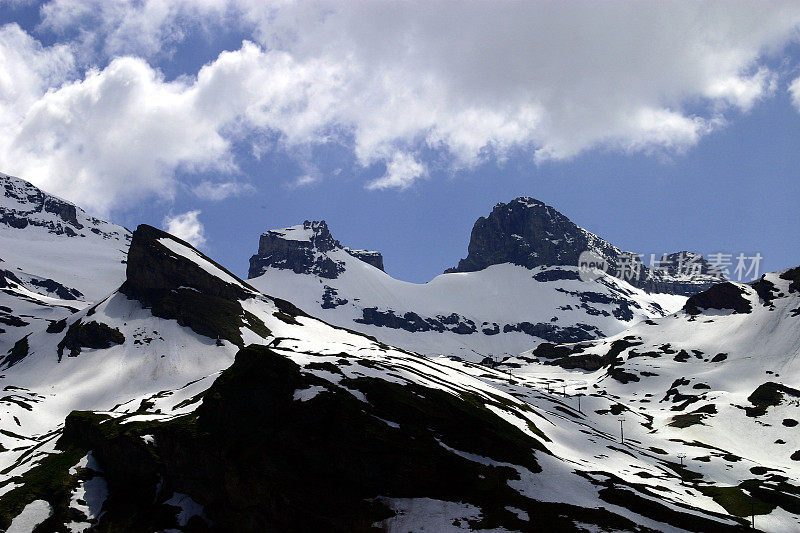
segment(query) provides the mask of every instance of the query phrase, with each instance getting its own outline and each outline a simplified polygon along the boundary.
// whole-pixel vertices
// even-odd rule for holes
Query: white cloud
[[[204,233],[204,227],[198,218],[201,213],[198,209],[174,216],[168,216],[164,218],[163,223],[167,232],[177,237],[186,241],[193,246],[197,248],[203,246],[206,241]]]
[[[5,133],[22,121],[26,110],[40,99],[51,86],[59,84],[74,73],[74,58],[68,46],[60,45],[46,48],[14,23],[0,27],[0,125]]]
[[[391,159],[386,165],[386,171],[383,176],[370,182],[367,186],[370,189],[383,189],[394,188],[405,189],[409,187],[418,179],[426,176],[427,172],[424,166],[416,160],[410,154],[398,151],[393,155]]]
[[[43,7],[43,29],[80,37],[68,46],[43,47],[15,26],[5,26],[0,44],[1,167],[102,213],[152,197],[173,198],[179,171],[214,168],[225,174],[237,171],[230,146],[263,133],[280,141],[269,147],[306,159],[312,146],[335,141],[350,147],[359,166],[386,165],[385,175],[365,185],[371,189],[407,188],[429,174],[422,151],[441,151],[453,168],[469,168],[490,156],[502,159],[511,149],[527,149],[537,160],[564,159],[595,147],[631,151],[681,152],[726,123],[729,109],[745,111],[774,92],[779,77],[764,61],[797,35],[800,7],[797,3],[629,3],[343,2],[339,3],[283,2],[141,2],[57,0]],[[146,59],[172,49],[188,32],[217,30],[230,23],[254,36],[237,50],[224,52],[193,76],[167,81]],[[239,191],[222,182],[192,188],[203,198],[223,198]],[[142,55],[112,58],[107,64],[76,75],[75,66],[99,51],[94,61],[121,53]],[[295,182],[300,185],[320,178],[307,172]]]
[[[235,197],[256,190],[251,184],[235,182],[214,182],[205,180],[191,188],[192,192],[201,199],[215,201],[220,201],[231,197]]]
[[[21,119],[9,126],[0,142],[0,158],[5,168],[36,183],[49,191],[67,197],[103,215],[113,208],[134,203],[154,195],[166,199],[172,198],[176,187],[174,173],[177,168],[210,168],[229,169],[233,166],[229,158],[229,140],[223,137],[219,119],[197,111],[198,87],[180,82],[167,82],[141,59],[125,57],[116,59],[105,69],[89,71],[84,78],[49,91],[27,107],[19,101],[10,103]]]
[[[84,59],[91,59],[93,54],[100,53],[108,57],[120,55],[135,55],[145,57],[171,54],[178,43],[183,40],[188,32],[212,24],[219,27],[232,22],[224,16],[228,10],[225,3],[217,0],[148,0],[133,2],[125,0],[54,0],[42,6],[41,11],[42,20],[41,27],[59,34],[77,33],[75,45]]]
[[[788,89],[793,103],[800,113],[800,77],[798,77],[789,85]]]

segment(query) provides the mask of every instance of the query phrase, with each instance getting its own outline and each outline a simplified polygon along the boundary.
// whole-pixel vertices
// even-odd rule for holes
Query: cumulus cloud
[[[189,169],[210,168],[229,169],[233,166],[228,156],[229,140],[222,136],[218,117],[196,112],[200,95],[197,87],[177,81],[167,82],[143,60],[129,57],[114,59],[104,70],[90,70],[84,78],[47,92],[21,113],[21,120],[6,130],[7,137],[0,141],[0,155],[5,165],[18,175],[25,177],[53,192],[77,201],[102,214],[121,204],[135,202],[154,195],[169,199],[175,192],[175,170],[182,167]]]
[[[174,216],[168,216],[164,218],[163,225],[166,231],[174,236],[184,240],[195,247],[202,247],[206,241],[203,224],[199,220],[200,210],[194,210]]]
[[[80,35],[71,45],[44,47],[15,26],[1,29],[12,40],[0,39],[0,71],[0,96],[3,113],[0,159],[4,171],[19,174],[102,213],[153,196],[170,199],[177,189],[176,174],[209,167],[233,175],[238,171],[231,147],[264,133],[279,140],[269,147],[294,155],[314,153],[308,147],[333,142],[349,147],[359,167],[385,166],[386,174],[364,185],[371,189],[408,188],[431,173],[425,164],[431,153],[440,154],[454,169],[471,167],[491,157],[502,160],[511,150],[526,149],[536,161],[566,159],[594,147],[627,151],[683,151],[727,122],[729,110],[745,111],[774,92],[779,77],[765,62],[797,35],[800,7],[797,3],[629,3],[344,2],[338,3],[233,1],[229,2],[85,2],[57,0],[43,7],[43,27],[60,35]],[[193,75],[169,81],[147,60],[199,28],[212,33],[231,20],[250,37],[238,49],[224,52]],[[236,186],[221,184],[196,185],[193,192],[206,199],[222,199],[236,193]],[[76,75],[74,67],[99,49],[98,66]],[[320,179],[311,173],[296,180],[299,185]]]
[[[394,188],[405,189],[411,186],[416,179],[426,176],[427,172],[424,166],[416,160],[412,155],[398,151],[393,155],[391,159],[386,165],[386,171],[383,176],[370,182],[367,186],[370,189],[381,189]]]

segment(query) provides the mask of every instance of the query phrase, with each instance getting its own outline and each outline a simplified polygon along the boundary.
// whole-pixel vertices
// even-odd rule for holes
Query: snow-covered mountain
[[[263,292],[289,300],[305,311],[333,324],[363,332],[390,344],[426,354],[455,356],[478,362],[485,358],[515,355],[541,342],[566,342],[592,339],[614,334],[643,319],[663,316],[681,307],[685,299],[681,296],[646,292],[612,276],[605,276],[595,281],[580,281],[577,264],[560,266],[529,266],[507,262],[489,265],[483,270],[442,274],[426,284],[407,283],[393,278],[374,265],[383,263],[379,253],[361,251],[355,254],[333,238],[326,223],[305,221],[302,225],[262,233],[258,252],[250,260],[249,282]],[[362,258],[376,258],[372,263],[365,262]]]
[[[91,216],[73,204],[44,192],[23,180],[0,173],[0,185],[3,193],[0,199],[0,353],[7,351],[16,340],[37,328],[40,323],[46,324],[62,319],[74,311],[86,307],[89,303],[104,297],[119,286],[124,277],[127,250],[130,240],[130,233],[127,229]]]
[[[262,294],[181,240],[143,225],[133,234],[123,285],[100,302],[30,336],[3,359],[0,381],[6,392],[0,424],[0,528],[39,524],[40,530],[319,531],[745,531],[748,523],[742,512],[753,493],[758,527],[768,531],[790,531],[800,515],[794,494],[796,473],[788,461],[757,453],[729,456],[726,451],[751,436],[735,432],[709,432],[705,441],[679,432],[654,417],[648,430],[635,425],[640,407],[611,392],[600,394],[601,378],[590,383],[579,409],[575,397],[563,397],[537,373],[514,369],[513,376],[481,365],[414,354],[312,318],[289,303]],[[689,328],[669,332],[672,336],[687,335],[701,320],[738,318],[726,311],[688,315],[682,311],[653,323],[676,321]],[[769,277],[776,316],[784,317],[799,296],[778,277]],[[678,451],[709,455],[708,468],[679,467]],[[732,490],[725,488],[746,472],[769,483]],[[739,321],[737,330],[759,336],[762,314],[752,314],[759,322]],[[785,336],[773,349],[797,348],[788,326],[773,324]],[[705,294],[686,304],[692,313],[718,300]],[[616,414],[621,409],[629,415],[624,442],[620,442]],[[525,358],[517,361],[566,374],[572,371]],[[778,409],[790,395],[781,387]]]
[[[659,433],[668,443],[659,447],[666,456],[685,455],[684,475],[691,489],[711,496],[730,512],[749,515],[751,498],[757,499],[756,510],[758,530],[800,531],[800,420],[800,267],[781,272],[767,274],[752,284],[725,282],[690,298],[682,310],[665,318],[647,320],[615,336],[595,341],[560,345],[544,344],[503,364],[518,378],[555,390],[563,390],[573,404],[581,393],[585,411],[612,423],[623,416],[626,437],[643,442]],[[710,487],[703,481],[710,476],[721,483]],[[597,409],[597,400],[613,404],[608,408]]]

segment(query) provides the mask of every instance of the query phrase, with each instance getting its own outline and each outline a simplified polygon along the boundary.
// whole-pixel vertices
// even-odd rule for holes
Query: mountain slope
[[[593,409],[598,400],[614,399],[615,409],[594,411],[602,417],[610,418],[612,426],[617,415],[625,416],[625,434],[636,440],[659,433],[672,443],[662,448],[672,455],[683,453],[691,476],[714,476],[724,481],[727,492],[704,485],[699,477],[690,486],[724,501],[725,496],[737,495],[746,504],[750,495],[776,509],[768,516],[757,519],[758,528],[792,531],[800,526],[800,437],[796,428],[800,420],[800,267],[767,275],[753,284],[722,283],[689,299],[683,310],[666,318],[648,320],[608,339],[559,346],[544,345],[507,362],[515,375],[574,395],[584,390],[586,410]],[[785,518],[784,526],[775,526]]]
[[[75,205],[48,194],[21,179],[0,174],[0,184],[3,194],[0,198],[0,353],[7,351],[18,339],[36,329],[40,323],[45,325],[64,318],[72,312],[106,296],[124,280],[126,252],[130,241],[130,232],[126,229],[91,216]]]
[[[39,521],[41,530],[114,530],[249,531],[488,530],[745,531],[746,520],[727,513],[712,496],[694,487],[701,482],[712,488],[729,482],[729,473],[713,468],[687,489],[688,476],[663,449],[676,447],[662,432],[644,433],[621,444],[614,433],[615,420],[589,414],[589,409],[613,409],[614,398],[591,396],[582,410],[528,378],[513,377],[480,365],[417,355],[311,318],[287,302],[263,295],[185,243],[144,225],[133,234],[124,285],[101,302],[71,316],[60,325],[30,335],[26,348],[3,359],[0,383],[8,392],[3,401],[0,497],[0,528],[22,519]],[[772,506],[770,531],[785,531],[797,516]],[[758,500],[758,511],[773,504]]]
[[[487,357],[514,355],[543,341],[560,342],[586,340],[613,334],[642,319],[664,315],[680,307],[684,300],[681,296],[649,294],[609,275],[592,282],[580,282],[577,266],[529,268],[508,263],[494,265],[477,272],[443,274],[425,284],[414,284],[396,280],[381,270],[360,260],[333,239],[326,224],[322,221],[267,232],[260,237],[259,253],[251,258],[250,283],[259,290],[291,301],[306,311],[331,323],[373,335],[385,342],[426,354],[456,356],[477,362]]]

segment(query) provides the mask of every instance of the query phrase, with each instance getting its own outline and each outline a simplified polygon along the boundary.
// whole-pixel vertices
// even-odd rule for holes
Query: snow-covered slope
[[[144,225],[132,237],[125,283],[105,300],[29,337],[26,344],[2,361],[3,412],[0,493],[0,528],[17,521],[40,521],[44,530],[97,530],[328,531],[465,531],[745,531],[746,519],[734,515],[750,502],[748,494],[724,489],[746,472],[764,472],[782,492],[767,484],[753,491],[759,528],[780,533],[796,527],[798,516],[794,469],[784,460],[754,455],[735,460],[724,451],[732,445],[713,434],[706,443],[673,441],[677,434],[654,424],[650,430],[626,426],[626,440],[619,443],[615,413],[620,400],[610,393],[585,395],[582,406],[546,386],[539,373],[514,371],[513,376],[482,365],[414,354],[311,318],[287,302],[265,296],[183,242]],[[676,453],[686,449],[709,456],[708,468],[681,469]],[[729,431],[724,438],[743,442],[750,436]]]
[[[74,205],[44,192],[23,180],[0,173],[0,187],[3,193],[0,199],[0,353],[4,353],[14,342],[34,329],[42,322],[47,323],[64,318],[71,310],[80,309],[92,302],[104,297],[117,288],[124,278],[126,254],[131,235],[127,229],[93,217]]]
[[[543,341],[563,342],[593,339],[617,333],[639,320],[665,315],[679,308],[685,299],[680,296],[647,293],[609,275],[592,282],[580,281],[577,267],[563,266],[527,268],[509,263],[493,265],[480,271],[442,274],[426,284],[415,284],[396,280],[381,270],[355,257],[331,237],[324,220],[262,234],[259,252],[251,260],[250,283],[263,292],[291,301],[307,312],[333,324],[363,332],[388,343],[426,354],[455,356],[471,361],[515,355]]]
[[[506,363],[515,375],[568,394],[573,404],[582,393],[583,410],[613,427],[622,415],[626,437],[643,441],[659,435],[668,442],[662,447],[670,456],[685,455],[686,471],[699,478],[689,486],[724,500],[726,493],[704,485],[702,479],[710,475],[729,488],[726,495],[747,503],[740,490],[778,507],[768,515],[756,518],[758,529],[785,531],[800,530],[800,432],[797,427],[800,422],[800,267],[766,275],[753,284],[722,283],[689,299],[684,309],[666,318],[648,320],[607,339],[559,346],[543,345]]]

